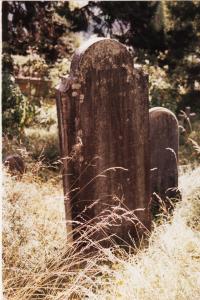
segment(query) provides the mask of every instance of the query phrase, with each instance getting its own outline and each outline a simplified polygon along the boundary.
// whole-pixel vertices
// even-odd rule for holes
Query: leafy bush
[[[13,71],[14,67],[13,58],[8,54],[4,53],[2,61],[2,124],[3,134],[8,136],[12,138],[15,136],[21,135],[24,131],[24,127],[31,124],[37,112],[34,104],[30,102],[30,100],[21,93],[19,87],[16,83],[13,75]]]
[[[14,55],[12,56],[14,61],[14,70],[15,76],[32,77],[43,78],[47,78],[48,76],[48,66],[43,58],[39,56],[32,48],[28,50],[28,55],[24,56],[20,55]]]
[[[168,66],[167,65],[162,68],[158,66],[145,66],[145,69],[147,69],[149,76],[149,94],[150,106],[153,107],[158,106],[162,106],[167,108],[175,112],[177,108],[177,103],[180,97],[179,98],[176,92],[176,91],[171,84],[167,74],[167,70]]]
[[[180,164],[193,164],[194,166],[199,163],[200,163],[200,126],[199,121],[195,121],[197,122],[192,123],[191,127],[191,131],[189,133],[187,130],[180,135],[180,139],[181,143],[180,142],[179,156],[179,160]]]
[[[29,101],[21,92],[14,80],[14,78],[11,74],[7,72],[3,72],[2,77],[2,125],[3,133],[8,135],[11,137],[21,134],[23,131],[25,126],[29,124],[32,120],[35,115],[35,109],[33,105]]]

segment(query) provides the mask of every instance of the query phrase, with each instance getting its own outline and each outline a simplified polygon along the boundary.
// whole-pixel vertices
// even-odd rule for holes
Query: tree
[[[47,62],[55,62],[58,57],[65,56],[73,52],[73,37],[69,34],[71,31],[71,23],[74,19],[69,20],[72,14],[70,10],[68,2],[50,1],[3,1],[2,10],[2,22],[3,26],[2,30],[3,50],[4,51],[14,54],[18,54],[25,55],[29,47],[37,47],[38,54],[44,55]],[[63,8],[65,11],[65,15],[64,19],[59,13]],[[62,41],[64,37],[66,41]],[[6,42],[6,50],[4,46]]]
[[[111,2],[101,1],[90,2],[81,9],[87,17],[89,30],[100,36],[109,36],[117,39],[121,42],[134,49],[135,62],[152,67],[151,70],[153,77],[159,76],[159,70],[164,81],[161,89],[158,85],[151,88],[153,101],[153,105],[163,105],[175,110],[181,109],[187,105],[192,106],[196,111],[200,111],[200,105],[198,100],[200,97],[200,41],[199,31],[200,23],[200,2],[196,1],[173,1],[169,2],[157,1],[122,1]]]
[[[22,133],[25,125],[29,124],[30,120],[35,114],[35,106],[30,100],[23,95],[14,80],[12,54],[17,54],[26,55],[32,47],[37,53],[43,56],[48,63],[53,63],[60,57],[66,57],[74,51],[73,44],[75,37],[71,33],[70,23],[67,19],[70,15],[70,9],[68,3],[45,1],[3,1],[2,6],[2,34],[3,48],[2,89],[2,109],[3,133],[7,134],[11,137]],[[66,14],[64,18],[59,13],[63,8]],[[74,20],[71,16],[71,22]]]
[[[169,66],[169,71],[168,73],[174,83],[174,86],[181,95],[181,99],[178,105],[178,109],[182,109],[186,106],[190,106],[196,111],[200,112],[200,37],[199,33],[200,29],[200,2],[194,1],[189,1],[181,2],[176,1],[174,2],[167,2],[167,7],[169,15],[169,23],[166,36],[168,52],[166,56],[166,62]]]
[[[117,1],[113,2],[99,1],[97,2],[89,2],[88,5],[82,8],[86,15],[90,26],[92,21],[92,28],[95,33],[102,36],[110,36],[111,38],[115,38],[129,46],[133,47],[137,51],[141,50],[146,53],[153,54],[159,51],[163,51],[165,48],[164,32],[162,26],[158,27],[155,17],[160,2],[136,1],[132,2],[128,1]]]

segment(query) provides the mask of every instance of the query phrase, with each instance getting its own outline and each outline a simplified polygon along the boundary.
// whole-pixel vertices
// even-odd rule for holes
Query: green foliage
[[[29,49],[29,54],[25,56],[17,55],[11,56],[13,57],[14,65],[14,72],[15,76],[43,78],[47,78],[48,76],[48,71],[49,67],[48,66],[44,59],[36,53],[33,49]]]
[[[191,124],[191,130],[189,131],[188,129],[180,135],[180,142],[179,157],[179,161],[181,165],[191,164],[195,166],[195,165],[200,163],[200,126],[199,121],[195,121],[195,122]]]
[[[156,27],[155,16],[158,10],[159,3],[155,1],[136,1],[132,2],[128,1],[123,1],[123,3],[120,1],[115,2],[109,1],[100,1],[96,2],[89,2],[87,6],[82,9],[84,11],[89,15],[93,22],[93,28],[95,33],[99,35],[108,36],[108,34],[113,38],[117,39],[121,42],[134,47],[135,51],[142,49],[146,51],[146,53],[152,53],[163,50],[164,42],[164,33],[161,25],[159,29],[157,25]]]
[[[167,66],[162,68],[158,66],[151,66],[147,64],[143,66],[143,68],[146,73],[147,71],[149,78],[149,95],[150,107],[160,106],[165,107],[173,111],[174,112],[176,111],[177,105],[176,101],[174,101],[177,97],[176,92],[171,83],[167,75]]]
[[[13,75],[13,60],[9,53],[4,53],[2,59],[2,124],[3,134],[8,136],[12,138],[15,136],[21,135],[24,131],[24,127],[30,124],[35,116],[36,112],[34,105],[30,103],[29,99],[24,96],[21,92],[18,86],[15,82]]]
[[[67,75],[69,73],[70,67],[70,60],[68,58],[65,58],[57,60],[55,64],[49,69],[49,78],[51,79],[53,87],[55,88],[58,84],[60,80],[60,75]]]
[[[3,42],[7,42],[10,53],[15,54],[26,55],[27,51],[30,47],[37,46],[37,51],[40,55],[44,55],[45,60],[49,63],[55,62],[58,58],[65,57],[74,51],[73,43],[76,38],[72,33],[73,13],[71,13],[68,2],[63,3],[62,1],[3,1],[2,10],[2,21],[3,25],[2,30],[2,36]],[[62,11],[64,11],[64,17],[62,12]]]
[[[3,72],[2,77],[2,124],[3,134],[7,134],[11,137],[21,134],[23,131],[25,126],[29,124],[35,114],[35,110],[34,106],[30,104],[28,100],[21,92],[19,88],[14,81],[14,77],[8,72]]]
[[[134,55],[134,63],[142,65],[149,75],[150,106],[164,106],[176,112],[187,106],[191,106],[193,111],[200,112],[200,105],[199,101],[200,93],[200,37],[198,33],[200,28],[199,20],[200,16],[200,3],[196,1],[175,1],[171,2],[147,1],[119,1],[115,2],[93,1],[81,5],[75,2],[49,1],[38,2],[26,1],[4,1],[2,6],[3,36],[3,51],[5,59],[7,54],[7,74],[3,69],[3,99],[4,123],[3,127],[6,131],[10,123],[15,123],[14,132],[18,127],[23,128],[25,124],[30,123],[30,118],[35,116],[34,109],[30,104],[30,100],[21,95],[10,74],[43,78],[48,77],[52,82],[52,88],[56,86],[59,80],[59,75],[69,72],[70,56],[78,45],[78,41],[74,32],[88,30],[98,35],[114,38],[127,45]],[[14,54],[15,65],[9,61],[10,53]],[[51,96],[53,89],[49,88],[47,97]],[[8,98],[9,93],[15,96]]]
[[[180,100],[178,103],[178,110],[182,109],[186,106],[191,106],[194,111],[200,112],[200,102],[199,104],[200,90],[200,39],[199,33],[200,27],[200,2],[196,1],[174,1],[166,3],[167,15],[168,23],[166,27],[166,43],[168,50],[165,61],[169,66],[168,76],[172,79],[171,81],[178,94],[180,91],[180,87],[182,90]]]
[[[114,38],[127,45],[134,52],[134,62],[139,64],[146,65],[146,60],[150,61],[148,62],[147,67],[151,66],[155,71],[150,70],[150,89],[151,105],[159,105],[167,107],[176,112],[188,105],[192,106],[193,111],[200,112],[200,106],[199,102],[200,94],[200,38],[199,34],[200,26],[200,2],[196,1],[125,1],[110,2],[112,1],[92,1],[80,9],[87,17],[89,29],[99,36],[102,36]],[[158,83],[151,79],[152,74],[157,79]]]

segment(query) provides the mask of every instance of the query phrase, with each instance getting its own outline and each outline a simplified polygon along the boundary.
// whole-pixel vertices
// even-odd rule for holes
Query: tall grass
[[[62,187],[52,181],[44,183],[30,173],[26,174],[20,179],[11,177],[7,174],[4,175],[3,230],[3,255],[4,263],[3,267],[4,293],[9,300],[42,299],[48,300],[85,299],[139,299],[177,300],[200,299],[200,227],[199,223],[200,209],[200,167],[181,176],[180,181],[180,187],[184,198],[177,206],[172,217],[167,221],[163,220],[160,225],[154,224],[154,228],[150,238],[148,247],[140,247],[133,253],[129,253],[114,245],[110,248],[103,248],[99,242],[92,243],[89,233],[92,227],[75,243],[70,243],[66,241]],[[78,250],[79,243],[86,242],[84,250],[92,246],[95,250],[91,256],[88,251]]]

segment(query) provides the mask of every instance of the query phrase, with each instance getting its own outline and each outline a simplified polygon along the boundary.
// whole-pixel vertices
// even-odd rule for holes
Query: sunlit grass
[[[14,300],[37,299],[114,299],[156,299],[160,300],[173,299],[199,299],[200,291],[200,228],[199,224],[200,206],[200,167],[185,174],[179,179],[183,200],[177,206],[173,216],[168,222],[163,220],[161,225],[154,224],[154,229],[149,241],[149,247],[138,249],[136,254],[128,253],[116,247],[105,249],[98,242],[94,246],[97,250],[92,257],[86,252],[77,250],[78,243],[71,244],[66,242],[66,236],[64,216],[64,208],[62,192],[62,186],[54,181],[42,182],[35,174],[34,170],[24,175],[22,179],[12,178],[6,174],[5,181],[3,212],[4,217],[3,236],[4,280],[4,289],[7,299]],[[86,248],[92,242],[86,233],[84,238],[87,242]]]
[[[46,265],[48,261],[52,256],[56,255],[60,246],[66,238],[66,234],[64,214],[64,206],[61,186],[55,186],[53,181],[46,183],[41,181],[37,174],[37,164],[35,163],[33,171],[24,175],[22,179],[10,177],[8,174],[4,174],[4,190],[3,213],[3,239],[4,279],[4,285],[17,286],[24,275],[29,275],[38,269],[41,271],[46,269]]]

